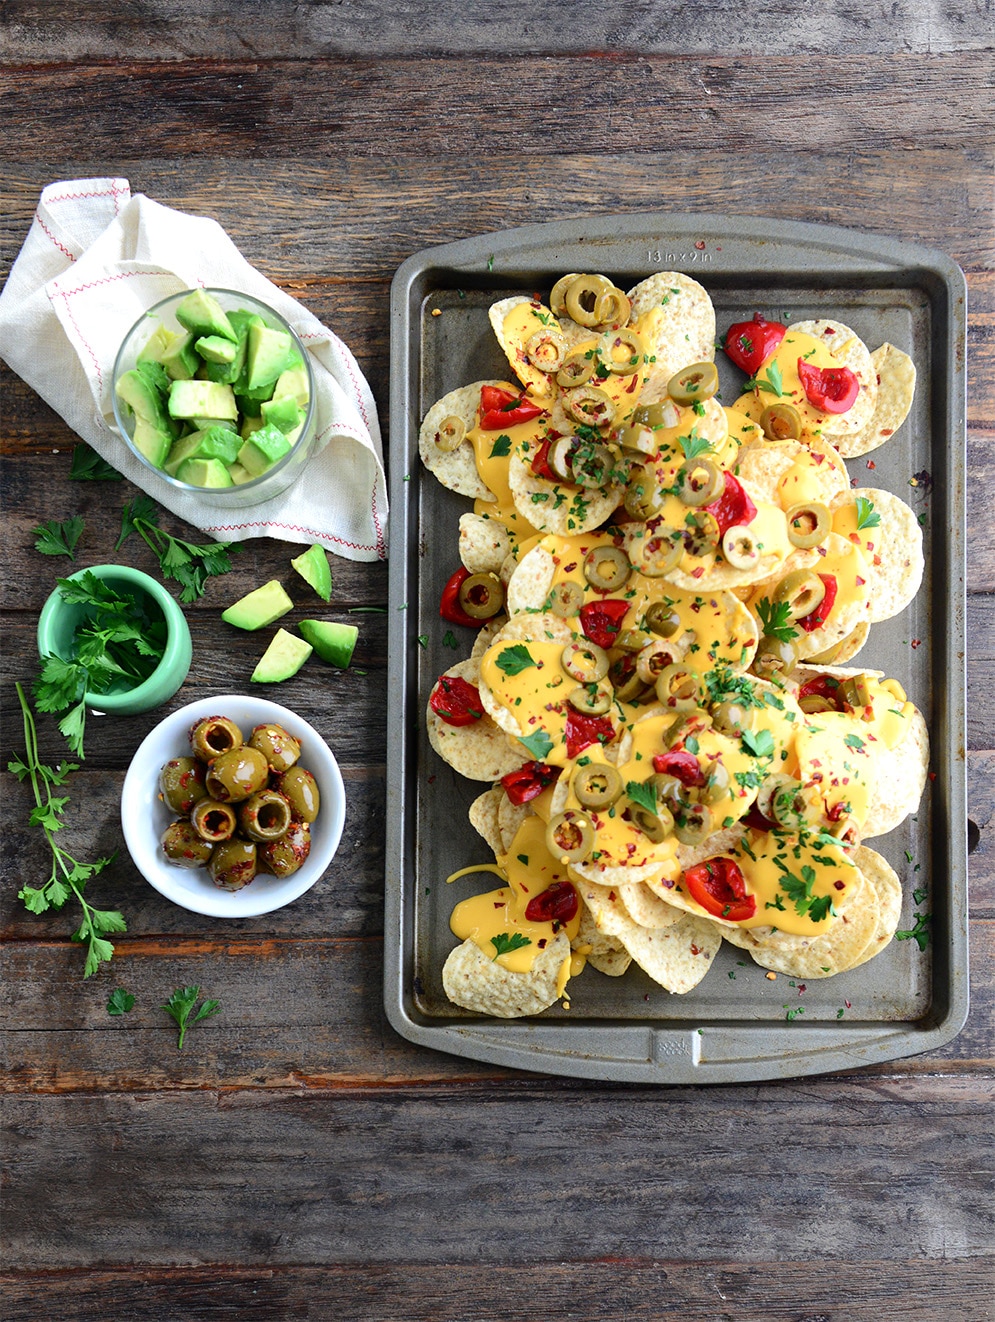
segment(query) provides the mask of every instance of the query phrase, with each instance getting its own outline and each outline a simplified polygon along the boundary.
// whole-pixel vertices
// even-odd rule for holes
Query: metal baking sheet
[[[961,1030],[968,1008],[965,720],[965,281],[957,265],[937,251],[844,229],[758,218],[646,213],[529,226],[428,249],[407,259],[393,278],[391,309],[391,421],[390,691],[384,996],[389,1022],[408,1040],[465,1057],[535,1071],[606,1080],[673,1084],[743,1082],[848,1069],[939,1048]],[[854,971],[805,985],[780,973],[773,981],[743,952],[725,944],[700,986],[684,997],[667,993],[633,965],[621,979],[586,970],[569,984],[569,1010],[560,1003],[536,1018],[497,1021],[451,1006],[441,988],[441,966],[455,942],[447,922],[454,903],[493,881],[476,875],[447,886],[444,879],[460,867],[493,860],[466,818],[469,805],[485,786],[459,778],[429,747],[422,712],[437,675],[469,652],[470,641],[461,637],[459,653],[446,647],[437,608],[443,584],[458,566],[457,523],[470,505],[419,468],[418,425],[431,404],[452,388],[510,372],[487,322],[488,305],[512,291],[547,294],[556,277],[571,270],[605,272],[624,290],[658,270],[680,270],[700,280],[713,298],[719,331],[758,312],[788,322],[816,316],[838,317],[874,348],[887,340],[911,354],[918,368],[918,385],[912,413],[896,437],[879,451],[848,463],[855,484],[884,487],[905,499],[923,518],[927,574],[919,596],[898,618],[874,626],[860,661],[898,678],[925,715],[932,738],[931,778],[919,812],[892,834],[870,842],[886,856],[906,883],[901,929],[912,929],[914,912],[930,911],[931,939],[923,952],[915,940],[893,941],[881,955]],[[738,394],[735,371],[722,362],[725,399]]]

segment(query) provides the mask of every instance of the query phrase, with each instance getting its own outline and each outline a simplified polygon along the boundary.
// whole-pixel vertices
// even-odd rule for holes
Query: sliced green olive
[[[553,286],[550,295],[549,306],[554,315],[558,317],[566,315],[565,293],[567,289],[573,281],[578,278],[576,272],[560,277]]]
[[[663,733],[663,744],[668,749],[672,749],[683,743],[686,738],[690,735],[699,733],[711,723],[703,713],[696,713],[693,717],[686,715],[679,716]]]
[[[572,353],[567,356],[557,373],[557,381],[560,386],[568,388],[584,384],[592,378],[596,367],[595,356],[591,350]]]
[[[575,443],[571,458],[572,481],[585,488],[600,488],[608,486],[612,482],[616,469],[616,455],[608,445],[586,440]]]
[[[653,843],[660,843],[674,832],[674,818],[669,809],[661,804],[655,813],[640,805],[632,804],[629,809],[629,817],[633,824]]]
[[[548,609],[554,614],[563,618],[569,618],[577,615],[584,604],[584,592],[580,585],[573,581],[567,580],[554,586],[550,593],[548,601]]]
[[[657,773],[650,779],[656,793],[658,805],[668,806],[668,811],[675,812],[688,806],[690,802],[687,789],[677,777],[668,773]]]
[[[802,502],[791,507],[786,513],[788,538],[793,546],[803,549],[808,549],[819,545],[825,541],[832,527],[832,520],[830,512],[824,504],[817,502]]]
[[[623,499],[625,510],[634,519],[644,522],[657,516],[664,506],[665,495],[652,472],[641,465],[635,465],[630,471],[628,482]]]
[[[712,821],[713,815],[710,808],[705,804],[697,803],[689,806],[675,816],[675,835],[681,844],[692,846],[703,843],[712,832]]]
[[[563,401],[567,414],[576,421],[586,425],[595,427],[608,426],[614,421],[616,410],[615,403],[605,391],[598,387],[585,384],[571,388],[564,396]]]
[[[859,711],[865,720],[873,719],[872,695],[867,674],[862,674],[846,677],[842,682],[842,691],[844,699],[854,711]]]
[[[744,526],[729,526],[722,536],[722,553],[728,564],[734,568],[743,571],[751,570],[758,564],[761,554],[757,541],[750,529]]]
[[[611,373],[619,375],[630,375],[636,371],[642,359],[644,351],[642,339],[634,329],[627,327],[621,327],[603,333],[598,344],[598,352],[602,363]],[[624,351],[621,358],[616,356],[619,350]]]
[[[814,794],[797,781],[792,784],[783,785],[774,792],[770,800],[770,811],[775,821],[787,830],[796,830],[808,824],[812,824],[821,814],[816,808]]]
[[[601,297],[613,288],[611,282],[601,275],[580,274],[567,284],[563,294],[565,311],[576,324],[586,327],[594,327],[601,323],[604,307],[598,305]]]
[[[718,523],[712,514],[704,510],[699,510],[687,516],[685,521],[684,542],[686,548],[692,556],[701,557],[716,552],[719,544]]]
[[[789,776],[782,774],[776,774],[766,778],[758,791],[756,801],[756,806],[760,813],[769,820],[775,820],[772,803],[774,796],[783,790],[788,789],[792,791],[799,787],[800,782]]]
[[[466,426],[462,419],[455,415],[450,415],[442,420],[435,435],[435,443],[437,448],[444,452],[451,452],[456,450],[465,438],[466,432]]]
[[[636,424],[628,423],[617,430],[613,435],[621,447],[624,453],[637,458],[644,455],[649,456],[655,455],[658,449],[657,441],[654,431],[650,428]]]
[[[629,565],[629,557],[618,546],[593,546],[584,557],[584,578],[600,592],[613,592],[624,586],[632,569]]]
[[[580,713],[588,715],[602,715],[610,711],[614,698],[614,692],[610,684],[605,681],[600,681],[580,685],[569,693],[567,699],[571,706]]]
[[[613,765],[597,763],[590,763],[578,768],[573,778],[573,791],[579,803],[584,807],[595,811],[607,809],[620,797],[623,787],[621,776]]]
[[[715,761],[710,764],[705,786],[701,792],[704,803],[713,804],[728,796],[731,780],[728,770],[720,761]]]
[[[801,435],[801,420],[798,411],[790,404],[781,403],[771,405],[764,409],[759,421],[765,436],[772,441],[798,440]]]
[[[609,660],[607,653],[597,645],[588,641],[583,643],[575,641],[564,647],[561,657],[561,666],[568,675],[581,683],[595,683],[601,680],[608,674]]]
[[[636,654],[636,672],[646,685],[655,685],[660,675],[669,667],[678,663],[680,654],[674,644],[662,639],[653,639]]]
[[[623,292],[615,287],[611,287],[599,298],[596,307],[597,324],[602,325],[610,324],[620,326],[627,322],[631,313],[631,302]]]
[[[618,636],[614,645],[621,650],[632,653],[638,653],[645,647],[656,640],[647,631],[637,628],[624,631]]]
[[[546,457],[549,467],[559,480],[566,482],[574,481],[572,462],[575,439],[573,435],[558,437],[550,447]]]
[[[753,670],[758,676],[765,677],[779,676],[791,670],[798,660],[798,650],[792,642],[767,635],[760,640],[753,663]]]
[[[826,588],[822,580],[817,574],[807,570],[797,570],[791,572],[779,581],[774,589],[773,595],[775,602],[788,606],[787,617],[791,621],[802,619],[812,613],[824,600]]]
[[[546,830],[546,845],[552,855],[561,862],[579,862],[586,858],[594,847],[596,837],[594,827],[586,815],[569,811],[558,814],[551,819]]]
[[[671,377],[667,385],[667,394],[680,405],[688,405],[711,398],[717,393],[719,385],[718,370],[713,362],[697,362],[683,369]]]
[[[684,553],[683,539],[679,531],[665,526],[661,526],[652,532],[646,532],[630,540],[628,550],[631,563],[638,572],[648,577],[661,577],[670,572],[679,565]]]
[[[679,425],[681,414],[679,409],[669,398],[648,404],[637,406],[632,412],[630,421],[634,425],[644,426],[653,429],[667,429]]]
[[[666,638],[672,638],[683,632],[683,622],[679,613],[675,608],[662,601],[657,601],[650,604],[645,614],[644,621],[646,629],[657,635]]]
[[[753,728],[755,721],[755,713],[753,707],[734,699],[726,699],[716,705],[712,710],[712,719],[714,727],[722,733],[737,736]]]
[[[682,663],[674,663],[665,667],[656,680],[655,688],[658,699],[665,706],[674,711],[692,711],[702,703],[701,680],[697,673]]]
[[[461,583],[458,594],[459,606],[467,615],[474,619],[486,620],[494,617],[503,609],[505,597],[504,587],[499,578],[491,573],[477,573],[471,575]]]
[[[725,483],[724,475],[713,462],[703,457],[686,460],[677,473],[676,478],[677,493],[684,504],[697,508],[710,504],[721,495]]]
[[[609,676],[614,688],[615,697],[620,701],[627,702],[633,702],[644,692],[645,686],[636,671],[634,658],[631,653],[624,655],[612,663]]]
[[[805,694],[798,699],[800,709],[807,715],[812,715],[837,710],[835,704],[827,697],[817,694]]]
[[[562,367],[566,355],[567,345],[565,338],[558,328],[545,327],[532,334],[526,343],[525,351],[528,361],[537,369],[549,373],[558,371]]]

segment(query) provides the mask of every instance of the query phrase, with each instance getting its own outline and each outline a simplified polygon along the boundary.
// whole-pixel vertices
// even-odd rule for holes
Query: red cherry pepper
[[[544,410],[521,395],[515,394],[493,386],[481,386],[480,419],[479,425],[482,430],[502,430],[511,426],[534,419],[542,414]]]
[[[805,632],[812,632],[825,623],[831,611],[837,596],[838,586],[836,577],[832,575],[818,574],[825,587],[825,594],[821,603],[808,615],[794,622]]]
[[[559,777],[561,769],[538,761],[531,761],[501,778],[501,783],[511,803],[520,806],[536,798]]]
[[[830,675],[818,675],[807,681],[800,686],[797,694],[799,700],[806,697],[815,696],[823,699],[830,703],[834,711],[843,712],[850,710],[843,697],[842,688],[838,679]]]
[[[780,323],[768,321],[759,314],[755,314],[753,320],[737,323],[729,327],[724,344],[726,354],[733,362],[751,377],[755,375],[765,360],[772,354],[786,334],[788,328]]]
[[[722,496],[705,508],[716,520],[721,538],[729,527],[739,527],[750,523],[757,515],[757,508],[737,478],[731,473],[726,472]]]
[[[746,891],[745,880],[737,863],[729,858],[719,857],[696,864],[684,872],[683,879],[693,899],[712,915],[734,921],[742,921],[750,918],[756,913],[756,897]]]
[[[653,756],[653,767],[659,773],[673,775],[685,786],[699,788],[705,785],[706,779],[696,756],[687,750],[672,749],[667,752]]]
[[[530,461],[530,466],[533,473],[552,481],[557,481],[556,475],[550,467],[548,461],[548,455],[552,441],[545,438],[538,446]]]
[[[833,414],[845,413],[852,406],[859,392],[859,380],[851,369],[844,366],[827,368],[816,367],[799,358],[797,365],[798,374],[807,399],[813,406],[821,411]]]
[[[483,718],[484,712],[478,689],[463,678],[443,675],[438,681],[430,699],[430,708],[447,723],[454,726],[467,726]]]
[[[587,638],[598,646],[605,649],[613,646],[620,631],[622,622],[629,610],[630,602],[615,598],[607,598],[588,602],[580,609],[579,618],[582,631]]]
[[[465,567],[461,567],[449,579],[443,589],[440,600],[440,616],[448,622],[469,627],[479,628],[488,621],[484,619],[473,618],[462,609],[459,602],[459,594],[461,586],[471,576]]]
[[[528,921],[533,922],[552,921],[558,923],[567,923],[576,915],[578,908],[578,897],[574,887],[569,881],[561,880],[552,883],[547,889],[531,899],[526,907],[525,916]]]
[[[595,743],[608,744],[615,736],[614,726],[608,717],[583,715],[569,707],[565,725],[566,744],[568,757],[575,758],[587,747]]]

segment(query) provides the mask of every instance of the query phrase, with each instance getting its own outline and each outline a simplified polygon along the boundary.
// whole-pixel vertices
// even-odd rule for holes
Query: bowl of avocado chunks
[[[114,367],[113,405],[118,431],[134,454],[174,488],[209,495],[212,501],[234,507],[256,504],[283,492],[302,471],[315,436],[314,381],[308,353],[294,330],[273,310],[252,296],[228,289],[197,289],[183,291],[157,303],[134,324],[121,345]]]

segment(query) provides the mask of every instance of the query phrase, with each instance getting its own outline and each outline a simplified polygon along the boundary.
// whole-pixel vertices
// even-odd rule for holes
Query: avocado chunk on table
[[[272,580],[240,599],[222,613],[222,620],[243,630],[252,631],[265,627],[284,615],[293,608],[293,602],[278,580]]]
[[[330,621],[302,620],[299,625],[300,630],[304,637],[312,646],[316,655],[322,660],[339,668],[347,668],[351,661],[358,637],[358,626]]]
[[[309,643],[281,628],[276,634],[258,663],[250,678],[251,682],[262,683],[272,683],[281,682],[290,678],[297,673],[312,653],[312,648]]]
[[[331,599],[332,578],[326,551],[320,544],[313,544],[305,552],[291,560],[291,566],[314,590],[326,603]]]
[[[223,309],[216,299],[204,290],[197,289],[191,292],[176,308],[175,315],[181,325],[198,336],[219,336],[234,343],[237,341],[237,334]]]

